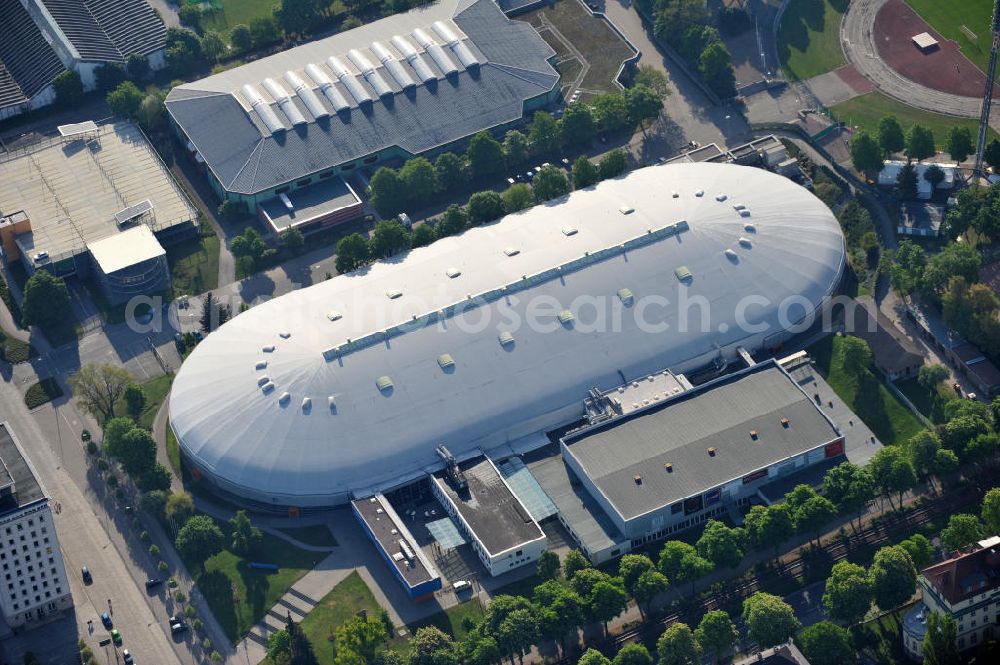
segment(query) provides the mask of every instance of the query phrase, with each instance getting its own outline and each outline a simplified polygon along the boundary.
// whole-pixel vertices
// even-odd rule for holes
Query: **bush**
[[[219,652],[217,651],[212,651],[210,658],[213,662],[221,662],[222,658]]]
[[[112,473],[108,473],[106,477],[106,482],[109,487],[114,488],[118,487],[119,482],[117,477]]]
[[[203,649],[207,651],[212,648],[212,644],[209,638],[207,638],[207,637],[203,639],[202,644]]]
[[[150,539],[150,535],[148,531],[145,530],[140,533],[139,537],[141,541],[147,541]]]
[[[200,634],[203,630],[204,626],[201,620],[196,618],[192,624],[194,630]]]
[[[91,455],[96,455],[99,449],[96,443],[92,440],[87,442],[86,447],[86,452]]]
[[[160,553],[160,549],[156,544],[152,544],[149,548],[149,552],[151,556],[157,557]]]
[[[42,380],[32,385],[26,392],[24,398],[26,406],[30,409],[34,409],[63,395],[63,391],[59,384],[55,379],[50,377]]]
[[[194,607],[189,605],[185,610],[185,616],[188,618],[193,618],[195,617],[197,613]]]
[[[187,598],[183,591],[177,590],[174,594],[174,599],[177,603],[181,603],[186,602]]]
[[[157,568],[159,572],[165,572],[167,571],[169,567],[167,563],[162,560],[157,563]]]

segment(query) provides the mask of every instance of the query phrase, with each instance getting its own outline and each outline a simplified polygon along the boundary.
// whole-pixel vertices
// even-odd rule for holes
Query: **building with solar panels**
[[[197,162],[204,165],[209,180],[221,199],[244,202],[262,218],[266,208],[298,210],[296,199],[364,169],[416,155],[428,155],[459,146],[465,139],[482,130],[500,131],[556,99],[559,93],[559,76],[552,64],[554,52],[528,23],[509,20],[492,0],[443,0],[432,5],[411,10],[196,81],[173,88],[165,102],[176,131]],[[331,222],[317,209],[308,215],[317,223]],[[341,215],[348,214],[337,204],[326,213]]]
[[[165,66],[165,24],[145,0],[0,0],[0,120],[50,104],[55,98],[52,81],[66,69],[79,72],[86,91],[96,88],[97,69],[106,64],[124,64],[131,54],[143,55],[154,70]]]

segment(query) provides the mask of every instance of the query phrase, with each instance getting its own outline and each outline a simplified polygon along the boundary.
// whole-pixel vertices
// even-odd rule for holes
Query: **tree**
[[[931,185],[932,189],[936,189],[945,178],[945,173],[940,167],[935,164],[931,164],[925,171],[923,175],[924,179]]]
[[[682,622],[676,622],[667,628],[657,641],[657,652],[659,656],[658,665],[700,665],[702,648],[689,626]]]
[[[590,562],[578,549],[571,549],[566,555],[563,561],[563,577],[567,580],[572,580],[578,571],[590,568],[591,566]]]
[[[399,177],[406,191],[408,205],[413,209],[419,209],[430,203],[439,188],[439,184],[435,167],[426,159],[422,157],[416,157],[407,161],[399,172]]]
[[[644,571],[636,581],[631,592],[632,597],[635,599],[641,614],[645,614],[645,608],[658,596],[666,591],[669,585],[668,578],[656,569]]]
[[[698,69],[701,76],[710,89],[722,98],[734,97],[736,93],[735,76],[732,64],[732,58],[729,51],[722,42],[715,42],[707,46],[702,52],[699,58]]]
[[[505,211],[503,200],[500,194],[491,190],[476,192],[470,197],[468,205],[468,213],[469,221],[474,224],[481,224],[498,219],[504,215]]]
[[[152,467],[134,479],[139,490],[144,493],[155,491],[167,492],[170,488],[172,483],[172,476],[169,469],[159,463],[154,463]]]
[[[538,622],[539,634],[543,637],[558,641],[561,653],[565,651],[565,637],[568,632],[574,632],[583,619],[585,606],[584,602],[577,593],[564,583],[557,580],[551,580],[535,588],[535,602],[538,608]]]
[[[446,237],[460,233],[466,229],[469,223],[468,216],[464,208],[456,204],[451,204],[442,215],[436,226],[436,232],[438,237]]]
[[[626,590],[629,594],[633,593],[636,584],[643,573],[654,569],[654,564],[648,556],[630,553],[623,556],[619,562],[619,574]]]
[[[826,582],[823,598],[823,606],[827,616],[850,625],[862,620],[870,608],[873,598],[873,583],[868,573],[863,567],[847,561],[840,561],[833,566],[829,577]]]
[[[562,136],[566,143],[572,145],[581,145],[589,143],[593,138],[596,132],[596,127],[589,107],[579,102],[573,102],[566,106],[561,123]]]
[[[65,70],[55,77],[53,81],[53,86],[56,98],[56,103],[63,108],[74,108],[78,106],[82,103],[84,95],[82,80],[79,74],[73,70]]]
[[[803,629],[796,639],[796,644],[802,651],[811,665],[848,665],[857,661],[856,651],[849,631],[828,621],[821,621]]]
[[[532,187],[524,183],[516,183],[503,192],[502,196],[505,210],[509,213],[517,212],[528,208],[534,205],[535,201]]]
[[[984,159],[988,165],[995,169],[1000,167],[1000,140],[994,139],[987,144],[984,150]]]
[[[713,654],[715,662],[719,662],[725,655],[735,647],[739,639],[739,634],[728,613],[722,610],[713,610],[704,614],[695,633],[695,638],[702,648],[709,651]]]
[[[528,606],[513,610],[503,619],[497,631],[496,636],[498,646],[510,653],[516,653],[520,658],[525,650],[530,648],[537,638],[538,628],[534,607]]]
[[[593,100],[592,104],[594,116],[602,132],[613,133],[627,129],[629,122],[629,116],[623,95],[619,93],[606,93]]]
[[[369,243],[369,255],[376,258],[387,258],[396,254],[409,247],[410,243],[408,233],[401,223],[395,219],[379,221],[373,230]]]
[[[903,150],[905,146],[905,140],[903,130],[895,116],[883,116],[879,121],[877,134],[879,145],[886,157]]]
[[[717,567],[731,568],[737,566],[743,557],[743,533],[741,529],[727,527],[723,522],[712,519],[707,522],[702,535],[696,543],[696,548],[700,556],[710,561]]]
[[[861,130],[855,134],[850,143],[850,152],[852,163],[855,169],[865,175],[868,179],[872,179],[883,168],[882,150],[874,137],[867,130]]]
[[[558,554],[550,550],[545,550],[539,557],[537,568],[537,573],[539,578],[544,581],[553,580],[558,580],[561,572],[561,563]]]
[[[987,492],[984,497],[982,503],[982,521],[986,528],[986,531],[990,534],[1000,534],[1000,487],[994,487]]]
[[[109,364],[86,364],[69,378],[69,385],[74,395],[80,403],[104,423],[115,416],[115,406],[129,384],[133,382],[133,378],[129,372],[122,367]]]
[[[577,665],[611,665],[611,661],[597,650],[593,648],[588,648],[577,662]]]
[[[273,16],[262,16],[250,20],[249,29],[254,47],[259,48],[270,45],[278,41],[280,37],[280,29],[277,22]]]
[[[588,567],[577,571],[568,581],[573,590],[582,598],[587,600],[596,585],[600,582],[609,582],[614,579],[607,573],[592,567]]]
[[[935,154],[935,146],[933,132],[928,128],[918,124],[913,124],[906,133],[906,148],[907,156],[912,159],[916,159],[918,162]]]
[[[659,570],[674,584],[691,583],[693,590],[694,582],[713,570],[713,564],[698,554],[694,546],[682,541],[671,540],[666,542],[661,551],[658,563]]]
[[[149,76],[151,69],[147,57],[138,53],[133,53],[128,55],[126,62],[125,69],[128,77],[134,81],[141,81]]]
[[[227,46],[218,32],[212,31],[207,31],[201,38],[200,43],[203,55],[211,62],[216,63],[226,54]]]
[[[159,520],[165,519],[165,509],[168,498],[166,490],[152,490],[143,493],[140,499],[140,507],[143,511]]]
[[[915,485],[917,480],[913,466],[906,452],[900,447],[884,447],[873,456],[868,465],[875,486],[880,495],[888,497],[892,505],[891,495],[895,492],[899,494],[901,500],[904,493]]]
[[[300,35],[307,32],[316,24],[319,14],[322,9],[322,3],[317,0],[281,0],[275,11],[275,17],[282,28],[287,33]]]
[[[952,126],[948,133],[946,141],[946,150],[954,161],[960,163],[966,160],[968,156],[974,152],[974,145],[970,129],[966,127]]]
[[[612,661],[613,665],[653,665],[653,660],[647,648],[640,643],[630,642],[620,649]]]
[[[290,637],[287,631],[283,629],[273,633],[268,637],[267,644],[267,656],[272,661],[277,661],[282,658],[290,658],[291,651],[290,642]]]
[[[411,242],[411,248],[416,248],[430,245],[436,238],[436,234],[433,226],[428,223],[415,226],[410,236]]]
[[[516,130],[509,130],[506,134],[503,143],[503,150],[508,168],[512,168],[522,164],[527,160],[529,151],[528,146],[528,140],[523,133]]]
[[[366,238],[358,233],[352,233],[339,240],[336,249],[335,268],[339,274],[344,274],[355,270],[370,263],[371,259],[368,242]]]
[[[139,108],[136,119],[142,129],[148,133],[157,132],[162,128],[166,117],[166,110],[164,104],[167,92],[156,90],[145,95]]]
[[[121,452],[123,445],[125,435],[136,427],[135,423],[132,419],[125,417],[113,417],[106,421],[103,427],[103,448],[105,453],[111,457],[117,459]]]
[[[841,338],[840,350],[843,369],[847,375],[857,380],[868,373],[872,360],[871,351],[866,341],[858,337],[852,336],[845,336]]]
[[[941,541],[949,551],[957,551],[983,538],[982,526],[977,517],[970,514],[954,514],[949,519],[948,525],[941,531]]]
[[[304,237],[302,233],[298,228],[292,227],[288,227],[279,235],[279,239],[282,246],[293,253],[297,253],[304,245]]]
[[[126,80],[126,72],[124,67],[117,63],[111,63],[109,62],[97,67],[95,71],[95,85],[98,90],[105,92],[111,91]]]
[[[859,519],[858,527],[860,527],[860,515],[874,498],[875,493],[874,482],[868,469],[848,462],[844,462],[829,470],[824,476],[822,487],[823,494],[834,503],[838,509],[849,514],[857,514]]]
[[[338,654],[345,650],[349,650],[359,655],[365,664],[374,661],[376,648],[388,638],[388,632],[385,624],[381,618],[372,616],[354,616],[335,630],[334,641]]]
[[[809,499],[794,512],[794,521],[797,529],[800,533],[811,534],[816,541],[816,545],[820,546],[820,536],[824,527],[837,516],[837,508],[828,498],[816,496]]]
[[[538,202],[542,202],[562,196],[568,192],[569,186],[567,179],[563,170],[553,165],[548,165],[542,167],[533,180],[533,190],[535,198]]]
[[[778,596],[762,592],[758,592],[744,601],[742,615],[747,627],[749,636],[760,648],[768,648],[785,642],[798,631],[800,624],[790,606]]]
[[[934,547],[926,537],[919,533],[913,535],[906,539],[902,540],[899,544],[910,556],[911,559],[918,570],[927,567],[932,561],[934,553]]]
[[[193,499],[189,493],[181,491],[171,493],[167,499],[165,507],[165,515],[168,520],[174,524],[176,528],[183,526],[194,513]]]
[[[940,440],[936,434],[927,430],[922,430],[912,437],[906,445],[913,467],[920,474],[929,475],[937,472],[937,455],[941,448]]]
[[[607,623],[627,608],[628,596],[620,585],[611,580],[603,580],[596,583],[587,598],[586,602],[590,615],[603,623],[605,635],[607,635]]]
[[[219,310],[217,301],[212,293],[208,291],[202,301],[202,311],[199,320],[200,329],[206,334],[218,327],[218,314]]]
[[[918,183],[916,170],[912,163],[907,162],[900,170],[897,179],[897,190],[900,198],[904,200],[912,200],[917,198],[918,194]]]
[[[978,282],[981,263],[981,254],[968,243],[949,243],[943,249],[927,261],[923,274],[923,286],[925,291],[932,294],[941,294],[952,277],[961,276],[970,284]]]
[[[146,396],[141,386],[131,383],[126,386],[123,397],[126,404],[126,408],[129,414],[134,418],[138,416],[146,405]]]
[[[876,605],[884,611],[888,611],[902,604],[910,599],[916,590],[917,571],[911,558],[904,548],[897,546],[886,546],[877,551],[869,571],[872,582],[872,588]]]
[[[229,522],[231,529],[231,548],[234,553],[243,556],[247,555],[255,546],[261,542],[263,536],[261,530],[252,524],[245,510],[239,510]]]
[[[534,115],[528,130],[528,140],[531,147],[531,151],[535,154],[545,155],[559,149],[562,141],[561,131],[557,122],[550,114],[538,110]]]
[[[634,125],[639,125],[644,133],[646,128],[646,121],[656,119],[663,108],[662,96],[644,85],[637,85],[624,91],[626,109],[630,122]]]
[[[596,183],[600,179],[598,167],[593,164],[585,155],[580,155],[573,164],[572,171],[573,185],[574,189],[582,189]]]
[[[373,204],[380,215],[386,218],[393,217],[405,209],[408,197],[408,193],[404,182],[400,176],[399,172],[394,169],[386,167],[380,167],[370,179],[370,190]]]
[[[22,322],[25,326],[36,325],[46,332],[60,329],[73,316],[68,288],[62,279],[54,276],[46,270],[37,270],[25,283],[21,305]]]
[[[949,378],[950,372],[947,367],[939,363],[922,365],[918,372],[917,380],[919,385],[933,395],[941,382]]]
[[[149,431],[138,427],[134,427],[124,435],[120,448],[116,457],[124,470],[130,477],[137,478],[152,470],[156,463],[156,455],[157,445]]]
[[[464,184],[468,181],[468,175],[465,163],[464,158],[451,152],[445,152],[438,156],[434,163],[435,177],[437,185],[440,189],[445,191],[453,189]]]
[[[189,518],[179,532],[175,540],[175,545],[179,554],[187,561],[197,566],[201,566],[208,558],[223,550],[224,537],[221,531],[209,515],[196,515]]]
[[[247,52],[253,47],[253,38],[250,30],[246,24],[237,24],[230,30],[230,41],[234,49],[240,52]]]
[[[234,256],[241,257],[245,256],[250,257],[255,264],[262,258],[267,249],[267,245],[262,238],[259,232],[253,226],[247,226],[240,235],[234,236],[230,243],[230,248]]]
[[[466,154],[474,177],[481,178],[495,175],[501,173],[505,166],[502,146],[489,132],[484,130],[478,133],[472,137]]]
[[[758,548],[772,547],[776,557],[781,544],[794,534],[794,521],[792,512],[786,504],[775,504],[771,506],[754,505],[745,518],[745,530],[751,544]]]
[[[926,628],[922,647],[925,665],[957,665],[961,662],[957,646],[957,626],[955,620],[948,614],[940,614],[936,612],[930,612],[926,617]]]
[[[623,149],[615,148],[604,155],[599,162],[599,173],[602,180],[618,176],[626,170],[627,166],[627,158]]]
[[[645,86],[651,89],[659,95],[661,99],[672,94],[668,79],[665,73],[653,66],[644,64],[639,66],[634,78],[633,82],[635,86]]]

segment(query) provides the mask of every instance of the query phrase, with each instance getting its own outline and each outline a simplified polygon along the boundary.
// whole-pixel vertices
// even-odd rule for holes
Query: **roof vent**
[[[738,261],[738,257],[735,251],[731,249],[727,249],[723,251],[727,258],[734,262]]]
[[[687,281],[693,278],[691,271],[685,266],[680,266],[674,271],[677,278],[682,282]]]
[[[279,396],[279,404],[283,405],[288,403],[290,399],[290,394],[287,390]]]
[[[617,290],[617,294],[622,303],[626,304],[630,304],[633,300],[633,293],[627,288],[621,288]]]
[[[755,441],[759,439],[759,434],[757,430],[752,430],[751,429],[750,434],[751,439]]]
[[[330,310],[326,315],[329,321],[333,322],[338,320],[342,318],[342,314],[338,311],[334,310]]]
[[[328,396],[328,406],[331,413],[336,413],[336,402],[335,397],[331,395],[332,396]]]
[[[439,367],[443,370],[448,370],[454,368],[455,363],[451,355],[447,353],[445,353],[438,356],[437,361]]]
[[[780,420],[781,424],[784,428],[788,428],[790,424],[789,419],[786,417],[782,417]]]
[[[263,347],[262,346],[262,351],[266,353],[270,353],[274,351],[276,346],[272,345],[267,345]]]
[[[664,468],[667,473],[671,473],[673,472],[673,468],[672,463],[664,463]]]
[[[311,409],[311,397],[304,397],[302,401],[301,406],[303,412],[309,412]]]
[[[520,250],[514,247],[507,247],[502,251],[506,256],[511,257],[518,255],[520,252]]]
[[[562,226],[561,232],[566,236],[571,236],[577,234],[578,230],[574,227],[570,226]]]
[[[704,193],[704,190],[698,190],[695,192],[695,196],[698,197],[703,197]]]
[[[457,268],[453,267],[449,267],[446,271],[446,275],[450,278],[455,278],[461,275],[461,271]]]
[[[751,213],[749,209],[744,209],[739,211],[740,216],[746,218],[750,217]]]
[[[264,394],[267,394],[275,389],[275,385],[272,381],[268,381],[261,386],[261,389]]]
[[[756,227],[753,223],[748,223],[744,225],[744,230],[749,233],[756,233]]]
[[[623,215],[628,215],[634,212],[634,207],[626,204],[622,204],[619,208],[619,212]]]
[[[573,322],[574,317],[571,311],[567,309],[563,309],[558,315],[558,319],[562,324],[567,325]]]
[[[728,198],[726,194],[722,194],[720,193],[715,197],[717,201],[722,202],[726,200]]]
[[[709,447],[708,450],[708,455],[713,458],[716,454],[716,448],[714,447]]]
[[[377,387],[380,391],[385,392],[393,388],[393,383],[389,376],[382,376],[377,379],[376,384]]]
[[[747,248],[751,248],[752,244],[751,240],[745,237],[740,237],[739,240],[739,244],[744,247]]]
[[[676,191],[672,191],[671,196],[672,194],[672,198],[679,198],[679,193]]]
[[[514,337],[512,333],[508,331],[504,331],[498,334],[498,340],[501,345],[505,347],[514,344]]]
[[[255,365],[255,369],[257,370],[261,370],[265,369],[267,365],[267,361],[258,361]]]
[[[733,206],[734,210],[739,211],[746,209],[746,206],[743,204],[734,204]]]
[[[386,291],[386,296],[390,299],[396,299],[402,296],[402,291],[397,289],[394,289]]]
[[[279,332],[279,336],[283,339],[288,339],[290,336],[290,332],[286,331],[281,331],[283,332]]]
[[[636,485],[641,485],[642,483],[642,479],[641,475],[634,475],[633,479]]]
[[[258,386],[262,386],[270,382],[270,378],[268,376],[264,375],[259,377],[257,382]]]

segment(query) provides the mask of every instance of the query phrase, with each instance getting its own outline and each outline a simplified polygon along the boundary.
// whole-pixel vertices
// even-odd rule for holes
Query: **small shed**
[[[938,41],[929,32],[923,32],[912,37],[911,39],[914,44],[921,52],[926,53],[935,49],[938,47]]]

